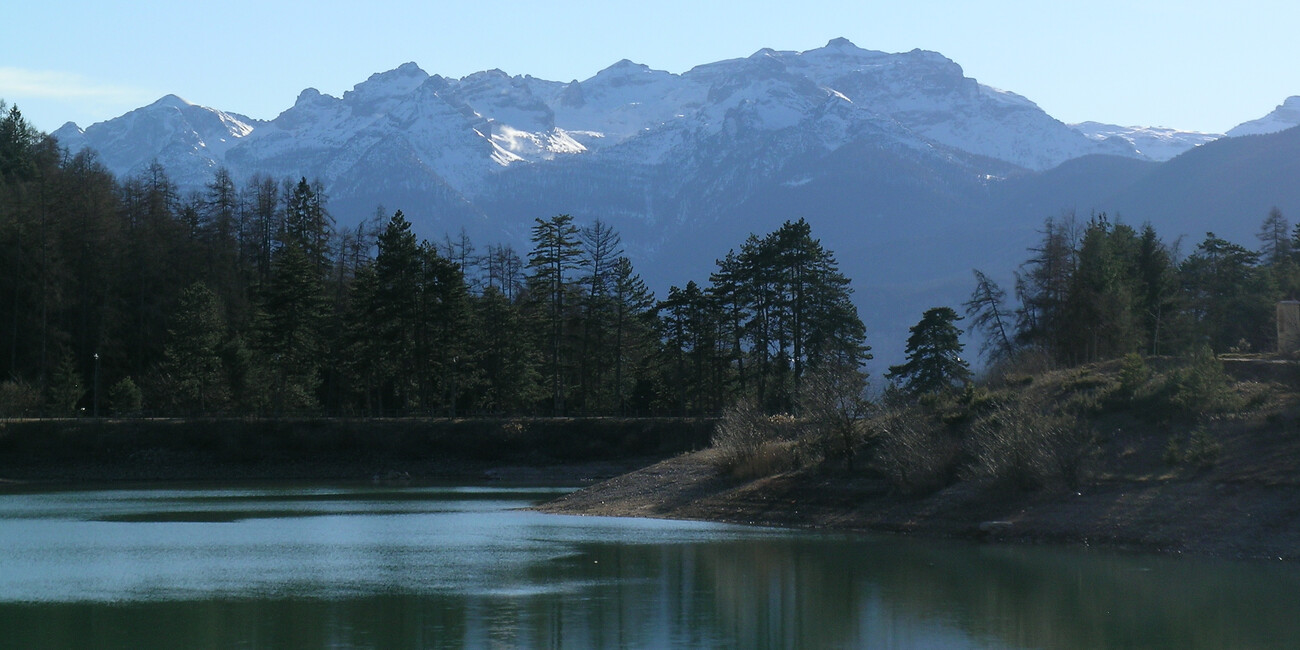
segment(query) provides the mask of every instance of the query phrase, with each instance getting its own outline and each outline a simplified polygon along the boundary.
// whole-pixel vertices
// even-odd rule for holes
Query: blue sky
[[[1300,95],[1300,61],[1294,54],[1300,2],[1245,0],[1235,2],[1108,0],[1086,3],[918,0],[831,0],[720,2],[673,0],[650,2],[551,0],[316,2],[230,1],[199,4],[173,0],[118,3],[48,0],[10,4],[0,25],[0,99],[18,105],[30,122],[48,132],[71,120],[86,127],[173,93],[197,103],[268,120],[289,106],[307,86],[337,96],[370,75],[413,60],[429,73],[457,77],[490,68],[555,80],[583,79],[623,58],[678,73],[705,62],[746,56],[763,47],[805,51],[842,35],[864,48],[893,52],[922,48],[943,53],[980,82],[1024,95],[1064,122],[1089,120],[1221,132],[1241,122],[1263,116],[1290,95]]]

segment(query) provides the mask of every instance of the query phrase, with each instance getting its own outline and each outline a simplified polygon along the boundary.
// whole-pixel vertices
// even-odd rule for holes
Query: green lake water
[[[1072,549],[948,543],[902,537],[832,534],[688,522],[544,515],[518,508],[559,495],[560,490],[313,485],[47,492],[0,494],[0,648],[1242,648],[1300,648],[1300,569],[1289,563],[1197,559]]]

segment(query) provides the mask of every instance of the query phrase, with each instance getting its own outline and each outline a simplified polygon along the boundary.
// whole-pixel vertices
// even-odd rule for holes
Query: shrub
[[[822,460],[838,456],[844,459],[847,471],[853,472],[855,453],[861,439],[859,423],[868,411],[870,402],[865,395],[867,385],[865,375],[858,368],[842,364],[828,363],[816,368],[805,377],[800,387],[798,398],[802,426],[798,434],[804,441],[802,447],[805,453],[812,452]]]
[[[1093,437],[1088,429],[1063,417],[1044,413],[1017,402],[1008,402],[988,417],[977,422],[972,426],[967,440],[971,463],[970,469],[974,475],[989,478],[1022,489],[1036,489],[1055,484],[1075,489],[1085,478],[1087,461],[1091,453]]]
[[[1165,462],[1170,465],[1177,465],[1186,464],[1202,469],[1207,469],[1216,464],[1223,447],[1204,427],[1196,427],[1187,437],[1186,443],[1181,445],[1177,434],[1170,436],[1164,455]]]
[[[737,464],[730,468],[731,475],[739,479],[754,479],[777,474],[797,468],[800,463],[800,455],[793,441],[770,440],[760,444],[754,452],[745,458],[738,460]]]
[[[1191,355],[1180,368],[1175,369],[1168,377],[1166,391],[1170,404],[1187,413],[1198,414],[1231,410],[1238,406],[1229,388],[1230,382],[1222,364],[1215,356],[1208,346],[1202,346]]]
[[[1134,400],[1151,376],[1151,372],[1141,355],[1137,353],[1129,353],[1123,358],[1119,376],[1120,382],[1117,395],[1121,400],[1130,401]]]
[[[38,412],[41,402],[40,392],[35,386],[21,380],[11,380],[0,383],[0,417],[20,417],[33,415]]]
[[[140,389],[130,377],[125,377],[112,385],[109,389],[107,395],[109,408],[113,414],[120,416],[137,415],[142,409],[142,394]]]
[[[47,389],[47,407],[52,414],[62,416],[74,415],[77,409],[77,405],[85,393],[81,378],[71,353],[64,353],[60,362],[55,368]]]
[[[733,471],[759,454],[765,443],[775,440],[777,436],[777,425],[763,413],[753,400],[741,399],[726,409],[721,420],[717,424],[710,443],[717,451],[717,463],[722,469]]]
[[[958,441],[919,410],[898,408],[883,411],[870,421],[870,433],[876,445],[875,465],[896,489],[909,494],[922,494],[932,492],[949,484],[956,478],[956,472],[960,459],[961,447]]]

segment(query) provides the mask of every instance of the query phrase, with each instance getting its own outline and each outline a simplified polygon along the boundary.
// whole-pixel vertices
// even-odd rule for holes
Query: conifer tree
[[[579,298],[581,313],[581,339],[578,352],[579,378],[578,402],[586,411],[598,410],[607,405],[610,393],[608,373],[616,355],[610,344],[616,307],[611,295],[615,265],[623,253],[621,238],[615,230],[598,218],[593,224],[580,230],[582,253],[579,263],[583,271],[579,280],[583,292]]]
[[[969,364],[960,356],[963,348],[960,338],[962,331],[954,324],[961,319],[950,307],[935,307],[926,311],[921,320],[911,328],[906,347],[906,363],[890,367],[886,378],[899,384],[906,395],[917,396],[950,391],[967,383],[971,376]]]
[[[456,414],[459,393],[465,386],[465,369],[471,365],[471,349],[466,345],[469,320],[468,289],[460,265],[438,254],[436,248],[427,244],[421,247],[421,261],[418,294],[419,329],[421,336],[418,358],[421,366],[422,384],[425,388],[422,403],[426,408],[437,408],[453,418]]]
[[[490,413],[509,413],[532,412],[536,404],[549,393],[549,385],[541,371],[544,366],[538,334],[522,310],[495,286],[489,285],[473,302],[471,335],[469,345],[474,351],[476,368],[481,372],[482,384],[476,406],[480,410]]]
[[[570,215],[561,214],[546,220],[536,218],[532,233],[533,250],[529,254],[529,291],[533,299],[544,311],[548,329],[547,346],[549,357],[548,370],[551,386],[553,415],[564,414],[565,383],[564,374],[566,359],[562,356],[567,334],[565,325],[568,315],[569,295],[572,291],[570,277],[578,266],[581,255],[578,227],[574,226]]]
[[[1074,218],[1071,214],[1059,221],[1049,217],[1045,222],[1040,246],[1030,249],[1035,254],[1016,272],[1016,292],[1020,307],[1015,315],[1018,343],[1042,347],[1055,355],[1062,349],[1062,338],[1065,325],[1065,306],[1069,295],[1070,285],[1077,263],[1077,228]]]
[[[267,373],[263,387],[269,398],[269,406],[276,412],[314,408],[317,404],[316,392],[320,381],[320,365],[325,347],[321,334],[326,308],[320,277],[313,262],[297,242],[284,245],[273,253],[270,281],[260,290],[257,349],[259,354],[259,363]]]
[[[386,408],[404,409],[417,405],[420,380],[420,350],[417,336],[422,333],[420,319],[420,291],[422,259],[421,250],[402,211],[398,210],[392,216],[385,229],[378,237],[371,293],[360,298],[366,306],[366,336],[372,340],[371,350],[380,375],[384,378],[382,401]]]
[[[976,285],[968,301],[964,303],[966,316],[972,319],[972,326],[985,334],[982,352],[990,362],[996,362],[1010,356],[1014,348],[1012,340],[1012,323],[1005,304],[1005,293],[996,283],[980,270],[973,269]]]
[[[619,257],[613,269],[611,295],[614,308],[613,330],[614,370],[614,409],[619,415],[626,414],[629,394],[628,385],[632,375],[631,370],[644,362],[647,357],[654,328],[654,298],[639,275],[635,274],[631,261],[626,257]]]
[[[219,299],[204,283],[196,282],[181,292],[173,318],[164,355],[164,371],[174,392],[172,399],[184,411],[206,413],[209,408],[220,405],[227,394],[220,351],[226,335],[224,319]]]
[[[1246,345],[1252,349],[1271,349],[1276,330],[1272,327],[1276,289],[1270,276],[1257,267],[1259,254],[1208,233],[1207,237],[1181,265],[1180,270],[1189,317],[1194,321],[1201,340],[1208,340],[1214,352],[1223,352]]]

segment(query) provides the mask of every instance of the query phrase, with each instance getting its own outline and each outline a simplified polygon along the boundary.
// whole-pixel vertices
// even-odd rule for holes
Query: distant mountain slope
[[[87,147],[97,150],[104,165],[120,176],[139,172],[155,160],[163,164],[174,181],[186,187],[200,187],[209,181],[217,167],[226,165],[226,154],[241,141],[266,123],[235,114],[192,104],[174,95],[167,95],[150,105],[137,109],[117,118],[93,125],[84,130],[69,122],[53,133],[62,145],[75,152]]]
[[[1300,127],[1266,135],[1225,138],[1202,146],[1159,166],[1146,176],[1109,196],[1106,201],[1124,214],[1151,221],[1164,233],[1189,235],[1189,246],[1201,241],[1208,231],[1251,248],[1258,246],[1255,235],[1271,207],[1278,207],[1292,222],[1300,218]]]
[[[1300,125],[1300,96],[1293,96],[1288,98],[1272,112],[1261,118],[1243,123],[1228,131],[1227,135],[1231,137],[1274,133]]]

